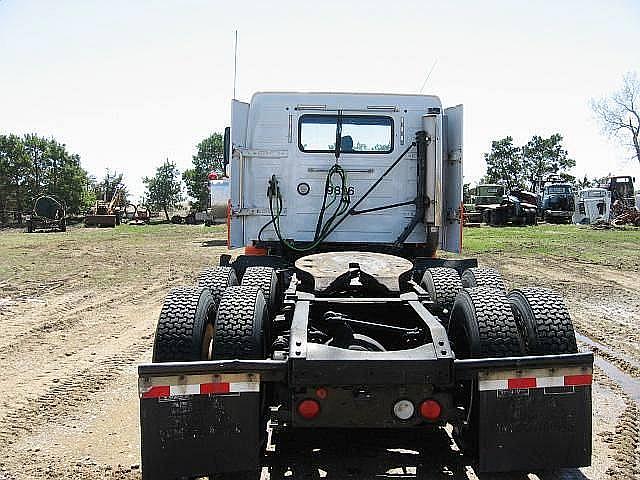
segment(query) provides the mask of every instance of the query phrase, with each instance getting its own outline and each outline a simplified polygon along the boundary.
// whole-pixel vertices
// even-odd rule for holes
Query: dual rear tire
[[[152,362],[192,361],[218,359],[265,359],[269,316],[278,301],[277,276],[274,269],[267,267],[250,267],[246,269],[241,286],[232,267],[209,267],[200,273],[197,287],[177,287],[171,290],[165,299],[157,325]]]

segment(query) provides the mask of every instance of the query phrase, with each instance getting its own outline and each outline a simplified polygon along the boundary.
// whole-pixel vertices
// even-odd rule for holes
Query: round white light
[[[411,418],[414,414],[415,408],[412,402],[408,400],[400,400],[396,402],[393,408],[394,415],[401,420],[407,420]]]

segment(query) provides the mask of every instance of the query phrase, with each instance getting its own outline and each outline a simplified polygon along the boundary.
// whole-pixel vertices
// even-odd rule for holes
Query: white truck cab
[[[226,160],[230,163],[231,195],[230,247],[254,246],[272,250],[284,247],[301,251],[310,251],[321,244],[331,249],[342,248],[357,249],[357,245],[366,245],[367,249],[413,249],[416,255],[431,256],[437,247],[458,252],[461,245],[460,210],[462,195],[462,105],[444,109],[438,97],[427,95],[268,92],[254,94],[249,103],[233,100],[230,131],[226,132]],[[422,149],[416,142],[418,132],[424,132]]]

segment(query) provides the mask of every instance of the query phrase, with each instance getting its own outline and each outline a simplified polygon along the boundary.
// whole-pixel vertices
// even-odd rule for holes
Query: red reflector
[[[516,378],[508,379],[508,389],[517,389],[536,388],[537,384],[535,376],[528,378]]]
[[[203,394],[229,393],[230,389],[229,382],[225,383],[212,383],[200,384],[200,393]]]
[[[313,419],[318,415],[320,411],[320,407],[319,403],[315,400],[311,399],[306,399],[298,404],[298,412],[303,418],[308,419]]]
[[[328,395],[328,393],[327,389],[323,387],[320,387],[316,389],[316,393],[315,391],[317,397],[322,400],[326,399]]]
[[[422,417],[426,419],[431,421],[436,420],[440,417],[441,413],[441,408],[440,404],[436,401],[431,399],[429,399],[422,402],[420,406],[420,413]]]
[[[592,374],[585,374],[583,375],[570,375],[564,376],[564,386],[571,386],[590,385],[592,382]]]
[[[169,397],[170,395],[170,386],[153,386],[147,391],[143,393],[142,398],[144,399],[148,398],[152,398]]]

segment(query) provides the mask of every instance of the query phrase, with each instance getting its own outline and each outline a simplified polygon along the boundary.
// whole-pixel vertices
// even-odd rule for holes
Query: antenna
[[[237,58],[238,36],[238,32],[236,28],[235,33],[235,37],[234,58],[234,70],[233,91],[233,98],[235,101],[236,97],[236,90],[237,68]]]
[[[438,61],[438,59],[436,58],[433,63],[423,83],[421,89],[420,87],[419,93],[422,93],[434,69]]]

